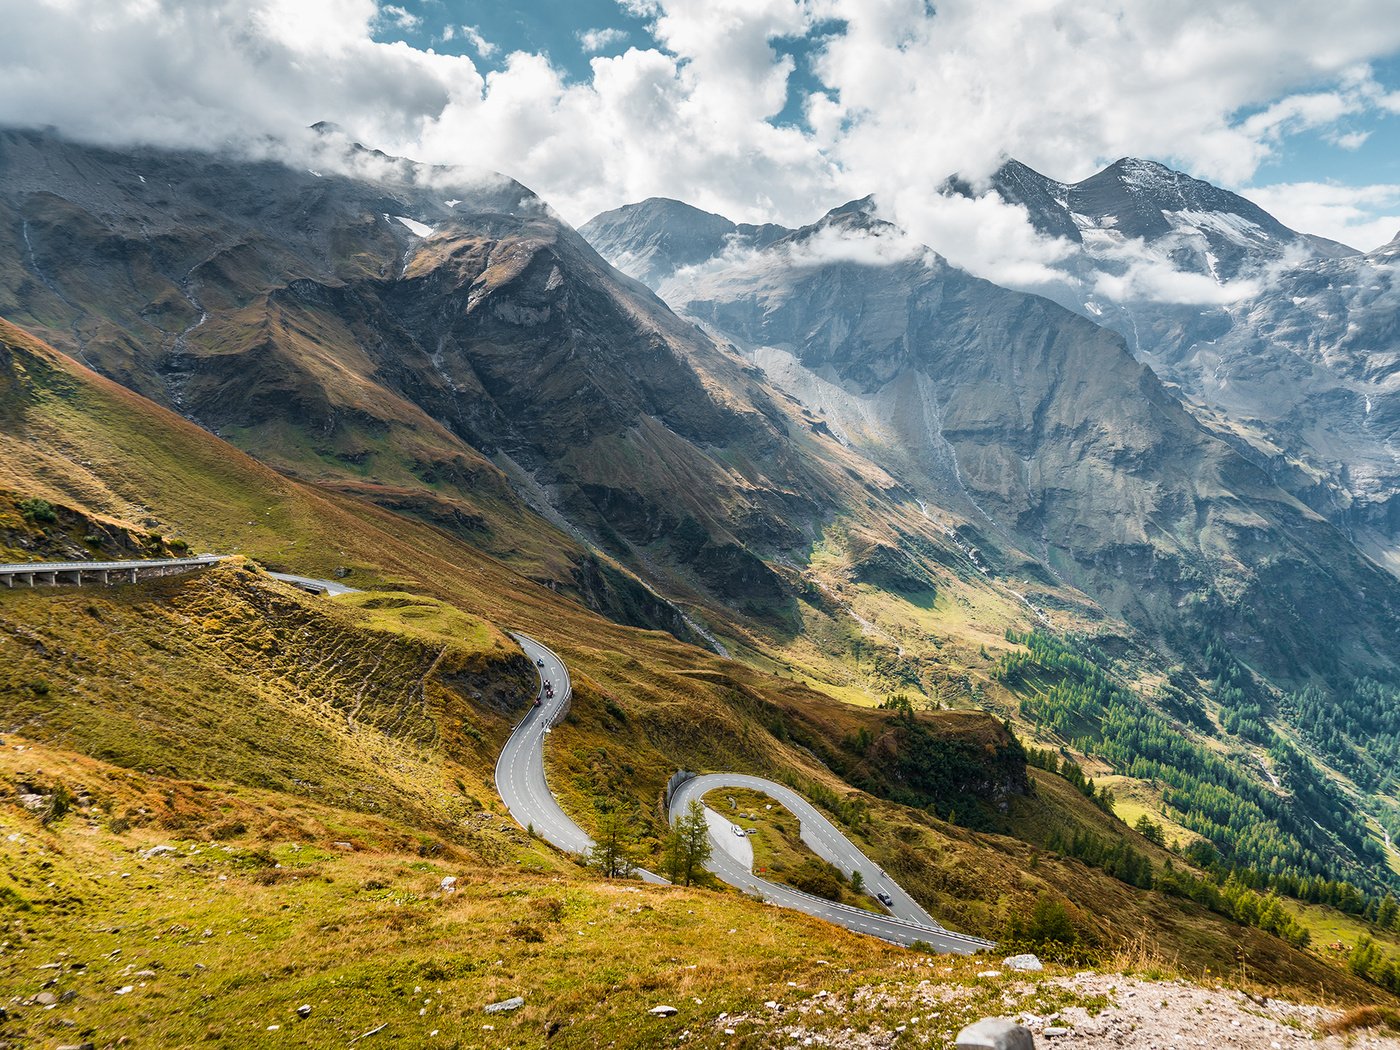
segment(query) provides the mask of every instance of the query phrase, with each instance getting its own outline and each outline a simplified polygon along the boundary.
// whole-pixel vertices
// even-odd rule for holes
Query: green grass
[[[736,895],[593,881],[571,865],[553,860],[497,812],[478,821],[474,839],[462,845],[440,842],[426,857],[419,833],[396,822],[246,789],[233,790],[139,774],[36,745],[0,753],[0,807],[15,837],[0,841],[0,882],[25,903],[13,910],[0,958],[0,997],[28,999],[52,979],[54,994],[78,993],[55,1011],[15,1006],[4,1033],[53,1043],[74,1035],[104,1044],[130,1038],[145,1046],[339,1045],[381,1024],[390,1039],[420,1045],[472,1046],[484,1039],[515,1045],[649,1046],[699,1027],[701,1046],[723,1041],[714,1020],[821,988],[842,995],[873,979],[903,977],[910,953]],[[47,790],[65,784],[82,803],[49,827],[23,811],[10,793],[21,783]],[[528,1005],[516,1014],[485,1015],[483,1005],[520,994]],[[673,1019],[648,1020],[646,1010],[662,1001],[680,1008]],[[152,846],[173,846],[173,855],[142,857]],[[127,828],[114,817],[139,810],[138,822]],[[860,1014],[830,1020],[832,1029],[860,1020]],[[440,890],[446,875],[458,878],[454,893]],[[303,1002],[313,1009],[305,1022],[294,1015]]]
[[[745,789],[716,789],[705,796],[705,804],[745,829],[754,828],[756,833],[748,837],[754,852],[754,871],[773,881],[794,886],[840,902],[883,914],[883,910],[866,894],[856,892],[842,873],[816,855],[801,839],[799,820],[791,812],[765,794]]]
[[[134,773],[40,745],[0,750],[0,812],[14,832],[0,842],[0,883],[23,900],[23,908],[6,907],[7,933],[0,954],[0,992],[10,1013],[0,1032],[21,1045],[54,1045],[75,1039],[146,1046],[342,1046],[374,1028],[401,1046],[644,1047],[679,1041],[702,1047],[771,1045],[775,1024],[791,1022],[828,1041],[911,1023],[895,1002],[934,990],[941,1001],[913,1029],[945,1047],[961,1026],[987,1013],[1080,1005],[1095,1012],[1104,1002],[1058,987],[1056,967],[1032,981],[978,978],[988,960],[921,955],[732,894],[599,882],[552,858],[496,812],[479,821],[474,839],[426,854],[417,832],[396,822],[278,795]],[[49,790],[64,784],[78,801],[68,815],[46,827],[14,801],[19,785]],[[487,1015],[482,1007],[519,994],[527,1004],[515,1013]],[[53,1010],[23,1004],[43,990],[70,997]],[[646,1011],[663,1002],[679,1009],[672,1018],[650,1018]],[[130,827],[113,822],[122,812],[140,813]],[[142,856],[154,846],[173,846],[173,854]],[[458,879],[452,893],[441,891],[448,875]]]
[[[1383,953],[1400,960],[1400,934],[1393,930],[1383,930],[1357,916],[1352,916],[1331,908],[1285,899],[1285,906],[1311,933],[1311,950],[1323,956],[1345,961],[1347,952],[1364,936],[1371,937]],[[1338,951],[1331,948],[1332,944],[1341,944],[1344,950]]]
[[[376,609],[372,595],[347,605],[305,594],[234,562],[213,569],[136,586],[8,593],[0,597],[0,631],[8,656],[0,667],[0,701],[10,725],[24,725],[29,735],[57,742],[82,741],[84,751],[128,766],[276,789],[438,826],[452,825],[492,792],[482,774],[510,728],[509,711],[524,704],[533,677],[523,654],[491,626],[427,600]],[[390,629],[396,618],[417,609],[426,614],[400,631]]]
[[[1096,786],[1110,788],[1114,793],[1114,813],[1126,826],[1133,827],[1142,816],[1146,816],[1163,828],[1165,841],[1170,845],[1182,847],[1201,840],[1201,836],[1172,819],[1172,811],[1164,805],[1154,785],[1128,777],[1098,774],[1094,769],[1091,761],[1089,767]]]
[[[519,648],[491,624],[445,603],[428,597],[400,592],[375,591],[341,595],[335,601],[336,607],[359,610],[366,614],[361,623],[373,630],[467,650],[499,654],[502,658]]]
[[[996,937],[1010,914],[1049,892],[1070,902],[1088,934],[1107,950],[1156,929],[1163,955],[1187,972],[1227,969],[1242,945],[1277,988],[1327,988],[1345,998],[1367,991],[1323,962],[1176,901],[1141,893],[1023,841],[1036,826],[1091,826],[1106,818],[1081,797],[1047,787],[1034,799],[1013,800],[1004,834],[976,833],[854,791],[831,770],[849,733],[882,727],[886,713],[848,706],[799,682],[718,658],[664,634],[611,623],[537,581],[568,578],[568,551],[537,526],[527,576],[425,521],[390,513],[371,502],[385,495],[311,486],[275,473],[186,422],[20,337],[1,332],[14,350],[0,362],[0,485],[15,495],[81,509],[93,519],[184,536],[201,549],[244,552],[271,566],[324,577],[348,568],[347,583],[379,592],[330,602],[301,593],[238,566],[114,590],[0,592],[0,730],[24,732],[23,752],[0,751],[48,774],[42,746],[81,752],[109,763],[113,778],[168,776],[231,792],[258,792],[254,819],[224,814],[281,858],[287,845],[369,840],[365,822],[391,822],[402,840],[317,864],[330,871],[371,863],[360,854],[381,851],[388,871],[404,864],[406,892],[419,895],[430,874],[410,867],[462,849],[480,857],[481,916],[520,919],[501,894],[578,885],[604,903],[625,889],[596,884],[539,845],[483,832],[475,817],[499,810],[489,778],[512,716],[533,692],[532,670],[503,639],[504,628],[525,630],[553,647],[569,663],[577,694],[569,719],[548,738],[548,774],[564,805],[587,828],[596,802],[613,797],[633,806],[646,845],[662,828],[661,791],[676,768],[727,768],[784,778],[866,805],[870,819],[851,831],[867,852],[951,926]],[[713,948],[710,993],[748,1002],[750,972],[724,968],[741,915],[776,933],[770,961],[846,943],[846,960],[908,959],[816,923],[721,894],[694,895],[656,942],[673,969]],[[357,912],[363,897],[305,911],[296,933],[308,956],[297,977],[320,989],[348,958],[378,972],[438,950],[494,965],[502,946],[432,926],[392,929],[390,911]],[[92,910],[33,934],[48,952],[68,949],[52,936],[94,938],[121,913],[159,904],[168,919],[206,899],[210,872],[134,897],[87,880],[114,867],[104,855],[73,876]],[[283,987],[286,950],[242,959],[263,999],[240,998],[244,984],[217,988],[244,1021],[284,1011],[266,989]],[[813,682],[841,673],[840,649],[794,638],[792,666],[808,660]],[[998,726],[988,715],[954,712],[928,716],[943,734],[981,739]],[[931,681],[965,658],[974,637],[952,632],[920,652],[952,654]],[[265,916],[268,943],[292,944],[271,891],[249,912]],[[315,836],[278,830],[287,811],[319,806]],[[587,978],[587,957],[569,965],[594,1005],[613,985]],[[855,638],[848,616],[817,610],[834,643]],[[755,653],[784,653],[773,641],[734,623],[731,631]],[[148,802],[122,803],[117,822],[141,829]],[[42,889],[50,873],[29,853],[16,866]],[[904,629],[894,608],[862,611],[886,630]],[[684,985],[660,981],[634,995],[679,994]],[[496,991],[474,970],[471,1000]],[[363,948],[336,938],[330,926],[354,930]],[[530,1013],[530,1033],[553,1023],[548,1013]],[[859,690],[870,671],[857,665],[846,684]],[[377,1023],[347,1007],[347,1027]],[[776,977],[759,975],[751,987],[777,991]],[[28,886],[15,889],[34,905],[46,896]],[[73,855],[82,839],[45,846]],[[549,977],[545,962],[520,974]],[[619,938],[645,929],[622,924]]]

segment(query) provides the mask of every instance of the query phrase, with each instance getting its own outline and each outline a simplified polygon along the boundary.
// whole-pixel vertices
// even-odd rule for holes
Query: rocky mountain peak
[[[730,246],[764,247],[789,234],[791,230],[775,224],[752,225],[736,223],[727,218],[669,198],[652,197],[639,202],[601,213],[580,227],[579,232],[618,269],[654,288],[679,269],[706,261]]]
[[[640,202],[602,213],[583,226],[580,231],[603,255],[624,272],[652,286],[680,267],[696,264],[716,254],[738,226],[727,218],[669,198],[651,197]]]
[[[1380,258],[1385,259],[1394,258],[1400,255],[1400,231],[1397,231],[1396,235],[1386,244],[1367,254],[1371,258]]]
[[[1277,257],[1287,246],[1312,243],[1245,198],[1152,160],[1125,156],[1075,184],[1057,181],[1010,157],[989,179],[991,187],[1007,202],[1024,206],[1035,228],[1043,234],[1083,244],[1088,233],[1088,251],[1107,245],[1095,243],[1133,238],[1151,242],[1197,237],[1209,241],[1209,254],[1221,259],[1220,247],[1224,248],[1226,276],[1233,276],[1243,255]],[[968,181],[956,176],[944,184],[943,192],[970,195],[975,191]],[[1200,249],[1197,270],[1212,272],[1206,251]],[[1175,253],[1180,246],[1172,242],[1167,248]]]
[[[853,200],[830,210],[824,218],[828,220],[836,219],[845,216],[873,216],[876,211],[876,203],[873,193],[860,198]]]
[[[1098,221],[1102,225],[1113,225],[1127,235],[1152,241],[1186,229],[1209,231],[1218,239],[1242,243],[1276,242],[1279,247],[1299,241],[1300,236],[1247,199],[1154,161],[1125,157],[1092,176],[1070,187],[1068,203],[1072,211]]]
[[[655,227],[664,223],[676,236],[733,232],[737,227],[736,223],[721,215],[710,212],[672,198],[653,196],[638,203],[604,213],[597,218],[623,218],[632,223]]]
[[[1144,193],[1154,193],[1177,190],[1183,180],[1196,181],[1183,173],[1170,168],[1162,163],[1148,159],[1131,157],[1122,157],[1105,168],[1099,175],[1109,175]]]

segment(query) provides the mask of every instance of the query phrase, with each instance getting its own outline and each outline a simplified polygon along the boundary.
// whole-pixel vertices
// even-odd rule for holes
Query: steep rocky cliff
[[[1264,471],[1201,425],[1113,333],[1044,299],[1000,288],[959,270],[874,215],[871,202],[856,202],[764,249],[724,255],[678,272],[657,286],[672,304],[735,342],[779,385],[824,418],[833,431],[905,482],[928,503],[961,513],[984,545],[1032,551],[1057,576],[1088,593],[1180,654],[1197,651],[1205,638],[1219,637],[1267,675],[1285,681],[1346,664],[1391,663],[1400,590],[1324,519],[1272,482]]]
[[[759,616],[780,615],[788,594],[763,559],[803,549],[852,483],[836,441],[812,432],[792,404],[774,396],[751,367],[672,314],[649,290],[617,273],[532,193],[509,179],[424,167],[340,143],[328,128],[324,171],[277,163],[151,151],[123,153],[81,146],[41,133],[5,132],[0,144],[0,311],[96,369],[236,443],[281,470],[420,516],[570,587],[577,585],[585,548],[592,545],[677,592],[709,598]],[[637,611],[650,604],[639,591],[625,605]],[[648,621],[671,627],[674,615]],[[607,590],[588,583],[582,596]]]
[[[1364,254],[1346,245],[1292,230],[1245,198],[1152,162],[1125,158],[1078,184],[1061,183],[1012,160],[1001,167],[983,187],[952,179],[944,190],[967,195],[990,191],[1025,210],[1035,231],[1070,246],[1059,266],[1063,278],[1039,289],[1062,304],[1118,331],[1140,359],[1178,388],[1204,421],[1267,471],[1278,484],[1341,527],[1362,549],[1395,572],[1400,572],[1400,456],[1393,440],[1400,420],[1395,363],[1397,300],[1395,281],[1400,255],[1393,243]]]

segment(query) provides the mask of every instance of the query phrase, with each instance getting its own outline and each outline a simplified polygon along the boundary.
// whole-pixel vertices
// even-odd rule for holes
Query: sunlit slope
[[[928,691],[937,677],[926,612],[933,593],[969,612],[941,630],[972,650],[1034,619],[1011,592],[1031,592],[1071,623],[1093,612],[1091,602],[1034,568],[1031,556],[1008,550],[995,581],[961,558],[969,544],[950,535],[957,515],[934,520],[908,490],[735,352],[673,313],[647,289],[612,268],[528,189],[503,178],[479,184],[461,173],[373,155],[346,142],[344,163],[324,172],[160,150],[106,151],[38,132],[0,130],[0,245],[12,248],[0,271],[0,313],[102,374],[185,416],[285,475],[428,523],[623,622],[665,629],[694,641],[707,631],[744,658],[792,671],[834,695],[871,702],[902,685]],[[873,616],[831,596],[844,577],[891,592]],[[276,520],[254,499],[240,520]],[[644,578],[695,622],[629,578]]]

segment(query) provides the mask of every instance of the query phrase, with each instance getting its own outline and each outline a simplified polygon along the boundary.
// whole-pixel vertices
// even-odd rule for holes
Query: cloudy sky
[[[652,195],[677,197],[740,220],[803,223],[848,199],[874,192],[887,212],[937,249],[984,272],[1008,264],[996,251],[1023,234],[1016,215],[990,206],[951,213],[929,206],[930,190],[954,170],[977,177],[1009,154],[1056,178],[1076,181],[1122,155],[1148,157],[1244,193],[1294,227],[1370,249],[1400,230],[1400,23],[1391,0],[864,0],[246,0],[0,0],[0,123],[47,124],[91,140],[224,147],[267,136],[292,137],[315,120],[334,120],[363,143],[417,159],[499,169],[532,186],[575,224],[604,209]]]

